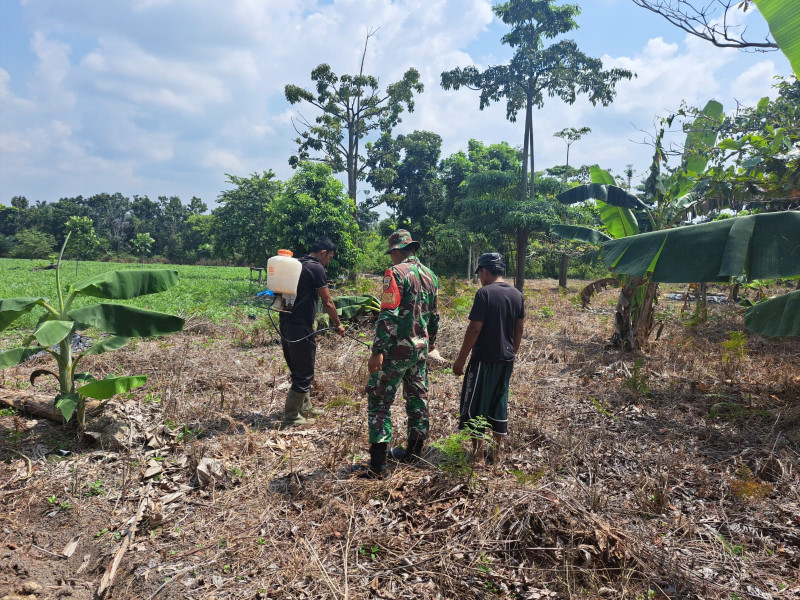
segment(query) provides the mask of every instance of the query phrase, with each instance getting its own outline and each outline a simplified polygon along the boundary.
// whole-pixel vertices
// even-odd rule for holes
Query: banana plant
[[[612,175],[596,166],[590,168],[590,184],[578,186],[558,195],[559,203],[571,204],[593,200],[597,207],[606,233],[587,227],[567,225],[557,225],[552,228],[552,233],[565,239],[594,245],[599,248],[604,242],[639,234],[639,225],[633,210],[648,212],[649,207],[635,196],[614,185],[615,181]],[[611,340],[611,344],[632,350],[637,330],[652,328],[652,311],[643,310],[648,299],[655,296],[655,286],[643,285],[644,279],[618,274],[616,278],[605,278],[592,282],[581,291],[581,302],[584,307],[589,304],[593,295],[610,286],[621,287],[615,312],[615,331]]]
[[[334,299],[334,303],[341,321],[349,321],[358,316],[377,315],[380,311],[380,304],[377,298],[371,295],[366,295],[362,296],[341,296]],[[321,306],[317,316],[317,323],[318,327],[323,328],[330,326],[330,319],[327,314],[323,312]]]
[[[765,336],[800,336],[800,291],[794,291],[775,298],[771,298],[753,306],[745,312],[745,328]]]
[[[639,234],[639,226],[634,211],[646,214],[652,230],[663,230],[675,226],[687,212],[695,207],[702,198],[707,186],[701,176],[707,164],[710,150],[716,142],[718,128],[723,119],[723,106],[718,102],[711,99],[689,126],[680,167],[669,173],[662,173],[663,152],[662,140],[675,115],[665,118],[655,140],[655,149],[649,175],[645,183],[645,202],[614,185],[615,180],[609,173],[595,166],[590,170],[591,184],[576,187],[559,194],[558,200],[566,205],[593,199],[599,210],[602,223],[611,238],[624,239]],[[640,346],[649,335],[654,325],[653,308],[659,283],[645,275],[619,274],[617,278],[621,288],[615,316],[615,331],[611,342],[628,350]],[[582,242],[599,238],[598,232],[589,228],[558,225],[551,232],[564,238]],[[581,297],[588,300],[592,294],[606,286],[612,280],[604,279],[605,285],[590,284],[583,291]],[[609,242],[603,242],[604,249]]]
[[[185,320],[173,315],[109,303],[93,304],[74,309],[73,303],[77,297],[82,296],[113,300],[123,300],[164,291],[177,284],[177,272],[168,270],[136,270],[110,271],[72,285],[65,296],[60,283],[60,268],[65,246],[69,238],[68,234],[61,249],[56,266],[57,303],[51,304],[45,297],[0,299],[0,331],[4,330],[20,317],[38,307],[45,310],[33,332],[25,341],[23,346],[0,353],[0,370],[19,364],[34,354],[44,351],[52,355],[56,362],[56,374],[46,370],[33,371],[31,381],[43,374],[50,374],[57,378],[60,389],[53,402],[67,423],[75,413],[79,428],[84,429],[86,398],[105,400],[145,384],[147,375],[123,376],[108,376],[100,380],[78,369],[85,357],[119,349],[133,337],[161,336],[181,331]],[[72,347],[72,337],[75,332],[91,326],[112,335],[75,356]]]
[[[604,263],[615,272],[637,277],[649,277],[651,281],[676,283],[699,282],[729,282],[733,277],[748,281],[767,279],[800,277],[800,211],[784,211],[743,216],[684,227],[647,233],[603,243]],[[800,335],[800,294],[793,292],[777,298],[765,301],[748,309],[745,316],[745,325],[755,332],[770,336]]]

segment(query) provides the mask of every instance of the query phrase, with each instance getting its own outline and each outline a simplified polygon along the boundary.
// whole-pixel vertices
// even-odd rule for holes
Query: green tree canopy
[[[220,206],[213,211],[216,220],[212,229],[215,241],[215,251],[218,256],[234,261],[240,258],[252,265],[266,266],[267,260],[274,252],[274,242],[266,228],[266,221],[268,208],[282,188],[282,183],[275,179],[275,174],[270,170],[261,174],[255,173],[248,178],[227,174],[228,182],[235,187],[220,194],[219,199]]]
[[[331,168],[326,165],[306,162],[299,164],[297,171],[267,208],[266,229],[269,241],[268,250],[271,256],[281,248],[290,249],[298,256],[307,252],[316,238],[329,237],[337,249],[334,258],[327,269],[330,277],[334,277],[355,265],[357,257],[355,244],[358,228],[352,217],[351,203],[342,183],[333,176]]]
[[[441,150],[441,136],[427,131],[415,131],[407,135],[401,135],[394,139],[386,133],[374,146],[379,149],[380,159],[370,161],[371,170],[367,180],[377,192],[382,192],[378,199],[394,210],[399,225],[414,229],[416,236],[423,236],[430,225],[428,215],[430,205],[440,203],[443,195],[443,188],[437,167]]]
[[[24,229],[16,233],[16,244],[9,253],[12,258],[47,258],[54,250],[56,243],[55,236],[35,229]]]
[[[69,253],[76,261],[76,275],[77,273],[77,261],[82,260],[90,260],[94,258],[100,243],[95,232],[92,220],[88,217],[81,217],[73,216],[66,222],[66,230],[72,232],[68,246]]]

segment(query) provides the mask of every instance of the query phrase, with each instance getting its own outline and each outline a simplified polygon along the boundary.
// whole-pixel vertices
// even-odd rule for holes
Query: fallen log
[[[19,390],[0,387],[0,405],[14,408],[28,416],[47,419],[56,423],[63,424],[64,420],[60,411],[53,406],[53,396],[37,392],[31,389]],[[86,411],[87,415],[96,411],[102,405],[100,400],[86,401]]]

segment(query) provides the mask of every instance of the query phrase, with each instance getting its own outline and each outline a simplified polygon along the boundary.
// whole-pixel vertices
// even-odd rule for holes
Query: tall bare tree
[[[519,112],[524,110],[525,118],[523,145],[522,168],[519,189],[521,203],[535,196],[533,137],[533,107],[541,108],[544,104],[545,94],[571,104],[575,102],[578,94],[586,94],[593,105],[600,103],[607,107],[616,95],[615,86],[619,80],[632,78],[634,73],[623,69],[604,70],[600,59],[590,57],[580,51],[573,40],[563,39],[549,45],[544,42],[561,36],[579,27],[574,18],[580,11],[576,4],[555,5],[553,0],[511,0],[493,6],[494,13],[511,29],[501,40],[516,51],[509,64],[489,67],[483,71],[474,66],[458,68],[442,73],[441,84],[445,89],[458,89],[463,86],[480,92],[480,110],[499,100],[506,99],[507,119],[514,122]],[[520,291],[524,285],[525,260],[530,229],[520,228],[517,232],[516,248],[517,260],[516,285]],[[528,179],[528,161],[530,157],[530,175]]]
[[[336,75],[328,64],[322,63],[312,71],[311,78],[315,83],[315,92],[310,91],[296,85],[289,84],[285,86],[285,97],[292,104],[306,102],[322,112],[311,122],[301,115],[295,123],[298,151],[288,160],[294,168],[303,160],[312,160],[327,163],[335,173],[347,172],[348,194],[355,204],[358,180],[365,179],[367,164],[360,147],[363,139],[371,133],[389,133],[400,121],[403,110],[414,111],[413,93],[421,93],[424,89],[419,72],[412,67],[407,70],[400,81],[388,85],[385,91],[381,91],[378,78],[364,74],[364,65],[369,39],[377,30],[367,32],[359,73],[355,75]]]

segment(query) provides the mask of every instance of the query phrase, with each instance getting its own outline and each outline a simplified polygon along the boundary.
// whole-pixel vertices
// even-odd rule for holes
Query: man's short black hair
[[[496,276],[504,276],[506,270],[502,267],[494,265],[488,266],[482,266],[478,269],[483,269],[490,273],[491,275]]]
[[[335,252],[336,247],[332,241],[327,237],[320,237],[315,240],[310,248],[309,253],[316,253],[322,251],[328,251]]]

